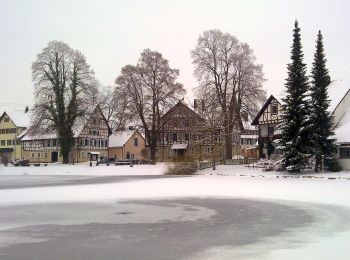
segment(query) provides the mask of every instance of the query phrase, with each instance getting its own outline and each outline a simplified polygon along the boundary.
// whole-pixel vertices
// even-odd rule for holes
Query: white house
[[[335,107],[332,113],[334,120],[334,129],[337,147],[337,157],[340,164],[344,170],[350,170],[350,81],[345,81],[343,80],[332,83],[330,87],[330,97],[332,92],[337,92],[334,95],[338,102],[337,102]],[[339,100],[340,96],[342,98]]]

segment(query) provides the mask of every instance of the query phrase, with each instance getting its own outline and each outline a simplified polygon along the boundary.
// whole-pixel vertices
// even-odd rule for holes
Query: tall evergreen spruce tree
[[[315,170],[317,173],[321,164],[322,156],[331,157],[335,149],[334,139],[331,138],[333,134],[332,127],[332,118],[330,112],[328,111],[329,105],[327,90],[330,83],[330,78],[328,70],[326,67],[326,60],[324,52],[323,39],[321,32],[319,30],[316,43],[316,51],[314,55],[314,60],[311,75],[311,84],[310,88],[311,102],[311,113],[310,120],[313,126],[313,132],[311,137],[312,143],[313,153],[316,157]]]
[[[281,128],[282,132],[281,141],[284,148],[284,162],[287,170],[297,172],[304,168],[310,152],[309,147],[309,105],[307,100],[308,82],[308,78],[306,74],[306,66],[303,62],[303,56],[300,33],[300,29],[296,20],[293,36],[293,44],[291,48],[291,63],[287,65],[288,75],[286,82],[287,95],[283,100],[284,116],[283,114],[284,122]]]

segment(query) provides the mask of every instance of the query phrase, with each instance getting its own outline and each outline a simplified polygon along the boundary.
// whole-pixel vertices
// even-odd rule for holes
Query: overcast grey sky
[[[218,29],[236,36],[240,40],[246,42],[254,49],[258,62],[263,64],[266,79],[265,87],[269,94],[281,92],[286,76],[286,65],[289,61],[293,24],[297,17],[302,31],[302,41],[304,48],[305,60],[311,67],[317,31],[322,30],[330,72],[333,79],[350,78],[350,32],[350,1],[305,1],[294,0],[290,1],[216,0],[206,1],[202,0],[146,1],[131,0],[127,1],[89,0],[62,0],[58,1],[44,0],[0,0],[0,82],[1,86],[0,99],[0,109],[21,109],[24,105],[33,103],[33,92],[30,67],[36,56],[51,40],[60,40],[69,44],[72,48],[81,50],[96,73],[96,78],[104,85],[112,85],[124,64],[135,64],[142,50],[146,48],[159,51],[169,60],[172,67],[180,69],[179,81],[185,85],[189,97],[193,96],[192,88],[196,86],[190,52],[195,46],[198,37],[204,30]]]

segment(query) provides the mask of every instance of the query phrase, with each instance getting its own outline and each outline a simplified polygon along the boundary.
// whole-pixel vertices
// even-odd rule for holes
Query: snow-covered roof
[[[109,136],[109,147],[122,147],[132,136],[135,132],[136,131],[131,130],[127,130],[125,131],[118,131]]]
[[[243,138],[247,139],[254,138],[258,138],[258,135],[254,135],[256,134],[252,135],[245,134],[240,136],[243,140]]]
[[[14,124],[18,127],[29,127],[30,125],[30,121],[31,121],[29,113],[25,113],[20,111],[6,111],[3,113],[6,113]]]
[[[172,150],[183,150],[187,149],[188,144],[173,144],[171,147]]]
[[[49,134],[48,132],[48,134],[32,135],[27,134],[25,135],[24,136],[21,140],[22,141],[37,140],[52,139],[56,139],[58,138],[57,134],[53,133]]]
[[[333,112],[334,110],[343,98],[347,92],[350,88],[350,79],[344,79],[340,80],[333,80],[329,86],[328,87],[328,95],[330,100],[330,104],[329,111]]]
[[[250,117],[248,121],[242,120],[243,126],[245,130],[256,130],[256,127],[252,125],[251,126],[252,120]]]
[[[335,138],[337,139],[337,143],[350,143],[350,89],[343,101],[345,105],[342,104],[338,107],[337,108],[342,114],[339,121],[337,123],[335,127]],[[344,109],[344,106],[348,106],[346,107]],[[337,110],[334,112],[338,112]],[[339,110],[344,110],[342,111]]]
[[[335,137],[337,139],[337,143],[350,143],[350,82],[349,78],[344,80],[337,80],[332,82],[329,87],[329,96],[331,100],[330,106],[333,112],[334,127]]]

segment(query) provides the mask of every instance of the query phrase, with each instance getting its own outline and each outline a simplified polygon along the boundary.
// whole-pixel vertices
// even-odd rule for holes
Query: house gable
[[[282,106],[279,100],[272,95],[267,99],[267,100],[252,122],[252,125],[266,124],[271,123],[276,123],[281,121]]]
[[[186,119],[190,121],[188,123],[189,125],[192,120],[192,125],[197,122],[205,120],[194,111],[180,101],[175,105],[175,106],[170,109],[167,113],[162,116],[161,120],[165,127],[168,128],[172,126],[175,127],[181,127],[181,125],[188,127]]]

